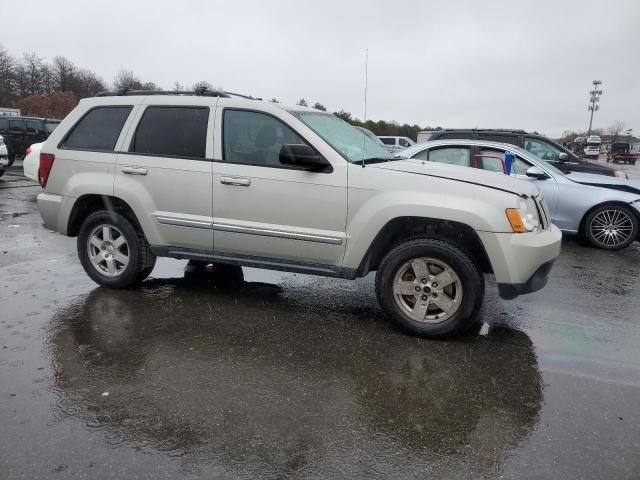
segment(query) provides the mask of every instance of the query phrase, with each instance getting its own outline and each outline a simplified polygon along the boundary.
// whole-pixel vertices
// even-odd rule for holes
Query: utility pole
[[[593,80],[593,90],[590,91],[590,100],[588,108],[590,112],[590,120],[588,132],[587,137],[591,135],[593,116],[595,111],[599,110],[598,102],[603,92],[599,88],[603,81],[597,80]]]

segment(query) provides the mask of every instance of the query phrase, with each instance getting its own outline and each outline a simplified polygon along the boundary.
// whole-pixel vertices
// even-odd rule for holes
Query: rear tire
[[[639,222],[635,214],[627,207],[620,205],[602,205],[594,210],[586,217],[584,227],[584,236],[593,247],[609,250],[619,250],[628,247],[632,242],[638,238]]]
[[[87,217],[80,228],[77,241],[78,256],[85,271],[90,278],[100,285],[112,288],[122,289],[138,285],[149,276],[155,264],[156,257],[151,251],[148,243],[142,231],[133,219],[129,219],[124,211],[96,211]]]
[[[481,306],[484,293],[484,277],[472,260],[459,247],[444,241],[432,239],[415,239],[403,243],[395,247],[385,256],[380,265],[376,277],[376,294],[383,308],[402,329],[414,335],[437,339],[451,338],[465,333],[474,323]]]

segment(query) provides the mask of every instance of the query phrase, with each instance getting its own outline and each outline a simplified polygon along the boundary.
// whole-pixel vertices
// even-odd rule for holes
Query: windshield
[[[299,111],[292,111],[290,112],[304,123],[328,143],[346,159],[353,163],[360,162],[364,160],[378,158],[393,160],[394,156],[380,144],[375,141],[363,132],[339,118],[331,114],[321,112]]]

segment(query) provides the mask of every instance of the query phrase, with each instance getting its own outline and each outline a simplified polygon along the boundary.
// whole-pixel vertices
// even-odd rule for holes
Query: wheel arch
[[[607,206],[621,206],[626,208],[632,212],[632,213],[640,224],[640,214],[627,202],[622,201],[618,200],[611,200],[609,201],[603,201],[589,208],[583,215],[580,221],[578,232],[579,235],[584,235],[585,233],[586,221],[589,215],[594,211],[599,208]]]
[[[386,253],[396,246],[406,241],[418,238],[429,238],[447,241],[453,243],[470,257],[480,271],[486,273],[493,273],[491,262],[482,242],[474,229],[468,225],[460,222],[427,217],[403,216],[391,219],[380,229],[363,257],[357,270],[356,276],[363,276],[372,271],[376,270]]]
[[[102,210],[113,211],[117,211],[125,216],[134,223],[136,227],[142,230],[138,219],[133,210],[128,203],[117,197],[113,196],[97,194],[86,194],[81,196],[75,201],[68,219],[67,228],[67,236],[73,237],[77,236],[79,232],[84,219],[94,212]]]

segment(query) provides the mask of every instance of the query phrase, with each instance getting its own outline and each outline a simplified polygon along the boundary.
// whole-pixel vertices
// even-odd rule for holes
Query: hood
[[[533,184],[496,172],[487,171],[464,166],[452,165],[426,161],[415,159],[407,159],[375,164],[366,166],[369,168],[377,168],[404,172],[408,174],[415,174],[447,179],[486,187],[504,191],[520,196],[534,196],[539,193],[538,189]]]
[[[608,188],[620,191],[639,194],[640,196],[640,180],[632,180],[614,177],[578,172],[573,172],[566,175],[565,178],[573,182],[597,187]]]

